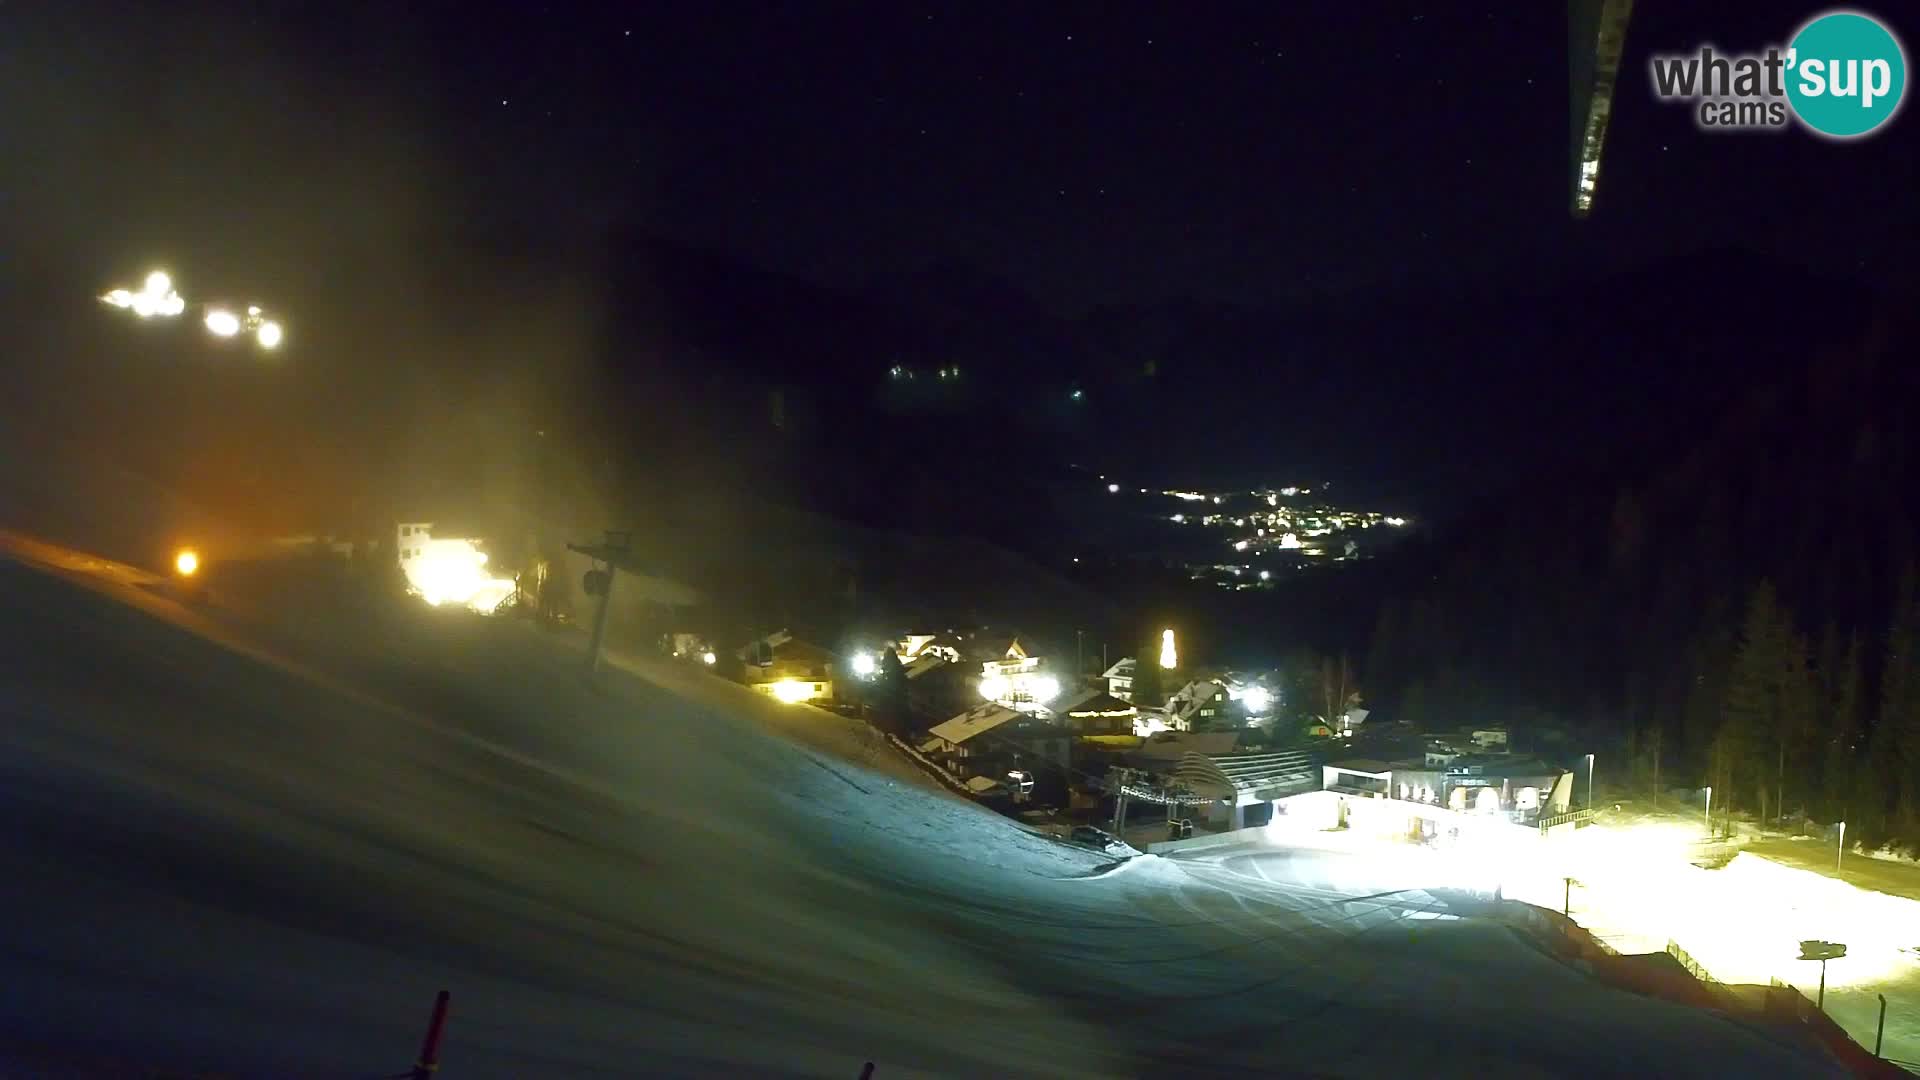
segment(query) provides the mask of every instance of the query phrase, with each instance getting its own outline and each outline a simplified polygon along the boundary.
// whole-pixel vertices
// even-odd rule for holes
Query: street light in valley
[[[1845,846],[1844,839],[1846,828],[1846,822],[1842,821],[1838,823],[1839,835],[1836,854],[1836,874],[1840,871],[1844,855]]]
[[[1591,753],[1587,755],[1589,767],[1589,792],[1588,807],[1591,811],[1594,805],[1594,777],[1595,755]]]

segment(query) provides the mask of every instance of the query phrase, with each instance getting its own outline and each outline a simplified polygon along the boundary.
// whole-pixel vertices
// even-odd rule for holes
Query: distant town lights
[[[1121,486],[1116,483],[1110,483],[1106,486],[1109,493],[1118,494]]]

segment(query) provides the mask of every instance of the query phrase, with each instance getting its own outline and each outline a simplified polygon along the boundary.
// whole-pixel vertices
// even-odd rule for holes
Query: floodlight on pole
[[[240,319],[231,312],[223,309],[211,309],[204,316],[204,325],[208,331],[218,337],[232,337],[239,333],[241,326]]]
[[[1844,839],[1846,828],[1846,822],[1842,821],[1838,823],[1839,835],[1836,854],[1836,874],[1840,871],[1843,861],[1845,848]]]
[[[1057,678],[1049,675],[1037,675],[1028,680],[1027,694],[1030,699],[1035,703],[1044,705],[1057,697],[1060,692],[1060,684]]]
[[[174,290],[170,275],[161,270],[154,270],[146,276],[141,289],[137,292],[123,288],[115,288],[101,296],[100,300],[110,306],[130,311],[141,318],[178,316],[185,308],[185,300]]]
[[[1596,759],[1593,753],[1587,754],[1589,766],[1589,789],[1588,808],[1592,809],[1594,805],[1594,770]]]

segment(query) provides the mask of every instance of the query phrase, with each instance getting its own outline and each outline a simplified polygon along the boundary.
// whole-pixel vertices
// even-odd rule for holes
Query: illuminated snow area
[[[215,576],[219,607],[193,607],[80,559],[58,574],[0,559],[14,627],[0,689],[0,861],[0,940],[9,975],[0,994],[0,1049],[24,1036],[236,1075],[388,1075],[407,1067],[434,991],[454,992],[443,1076],[459,1079],[617,1075],[854,1075],[871,1059],[881,1080],[910,1076],[1381,1075],[1383,1046],[1434,1075],[1825,1075],[1827,1059],[1727,1019],[1602,986],[1475,912],[1477,901],[1449,893],[1435,859],[1384,860],[1308,844],[1122,863],[1048,839],[933,788],[870,727],[806,706],[781,705],[690,666],[622,660],[591,690],[582,684],[578,643],[515,621],[431,619],[415,605],[352,606],[325,587],[258,594]]]

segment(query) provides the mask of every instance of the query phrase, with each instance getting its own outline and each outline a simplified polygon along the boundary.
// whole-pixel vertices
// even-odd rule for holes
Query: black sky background
[[[450,103],[477,144],[473,180],[512,202],[647,219],[688,239],[851,288],[943,258],[976,262],[1064,310],[1190,296],[1264,305],[1343,291],[1449,287],[1483,278],[1507,287],[1704,247],[1758,246],[1838,272],[1887,255],[1871,225],[1914,214],[1902,172],[1886,172],[1897,137],[1840,148],[1808,138],[1714,139],[1697,134],[1683,109],[1655,105],[1645,87],[1645,56],[1710,42],[1741,50],[1783,40],[1814,9],[1791,5],[1645,4],[1635,16],[1600,223],[1575,224],[1566,212],[1566,24],[1563,4],[1210,5],[1203,16],[1163,4],[907,5],[735,3],[689,7],[603,5],[476,17],[441,41],[454,72]],[[1853,241],[1848,257],[1800,243],[1833,224]],[[601,180],[581,204],[576,168]],[[560,167],[528,172],[528,148]]]
[[[633,337],[632,277],[610,280],[594,246],[613,229],[634,229],[869,301],[939,301],[1008,285],[987,314],[1029,302],[1066,339],[1134,339],[1139,319],[1183,327],[1160,403],[1185,404],[1195,386],[1270,410],[1157,446],[1108,448],[1119,469],[1161,465],[1205,480],[1307,466],[1362,491],[1413,497],[1471,476],[1489,490],[1568,430],[1585,439],[1636,419],[1600,389],[1659,385],[1686,358],[1660,355],[1660,324],[1640,328],[1631,354],[1591,343],[1649,294],[1699,314],[1674,337],[1691,342],[1756,322],[1755,277],[1790,301],[1803,274],[1839,292],[1877,289],[1905,272],[1915,219],[1912,117],[1868,142],[1838,146],[1799,134],[1707,137],[1645,89],[1648,52],[1780,42],[1815,9],[1791,4],[1641,4],[1635,15],[1594,218],[1568,215],[1567,30],[1563,5],[907,4],[514,5],[273,3],[176,6],[84,3],[4,7],[4,271],[20,349],[68,356],[94,290],[164,261],[199,295],[260,295],[288,314],[301,372],[284,393],[308,443],[394,454],[472,411],[539,413],[528,385],[563,404],[609,373],[646,385],[656,359]],[[874,377],[870,357],[810,342],[783,377],[827,388]],[[1034,349],[1061,384],[1111,356],[1097,347],[1069,358]],[[647,309],[648,325],[687,321],[682,311]]]

